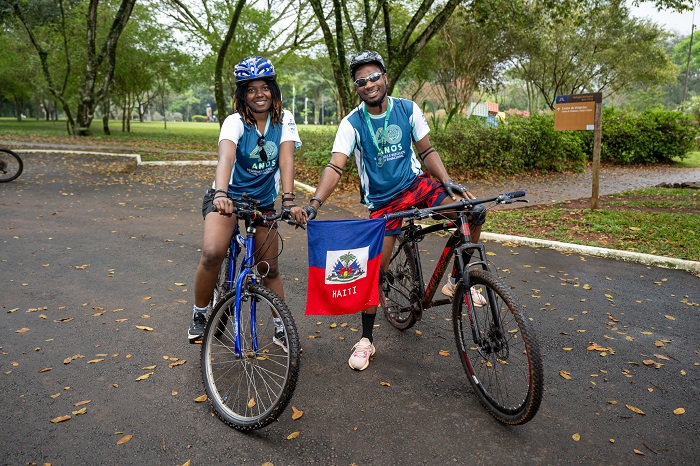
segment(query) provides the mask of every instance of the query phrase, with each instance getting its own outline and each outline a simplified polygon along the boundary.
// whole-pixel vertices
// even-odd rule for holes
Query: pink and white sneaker
[[[374,346],[368,339],[363,337],[360,341],[353,346],[353,352],[348,361],[350,367],[355,370],[361,371],[367,368],[370,362],[370,358],[376,351]]]

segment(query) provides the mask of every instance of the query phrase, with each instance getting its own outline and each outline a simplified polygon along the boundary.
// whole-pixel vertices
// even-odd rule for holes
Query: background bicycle
[[[543,393],[543,370],[537,339],[520,303],[496,274],[490,270],[483,244],[472,244],[467,218],[470,209],[479,204],[489,204],[488,208],[501,204],[508,204],[525,195],[524,190],[481,199],[464,199],[453,203],[425,209],[413,209],[386,215],[386,219],[403,218],[407,220],[395,245],[389,267],[380,284],[381,305],[388,321],[397,329],[404,330],[411,327],[422,318],[423,311],[431,307],[450,303],[449,299],[432,300],[453,255],[458,281],[452,303],[453,330],[459,356],[468,379],[483,406],[498,420],[506,424],[523,424],[534,417],[540,405]],[[451,231],[447,242],[426,287],[424,279],[418,244],[426,235],[442,231]],[[418,225],[415,221],[436,218],[441,222],[426,226]],[[472,289],[486,299],[477,301],[473,298]],[[454,220],[447,217],[448,213],[457,214]]]
[[[12,181],[19,177],[23,170],[23,162],[19,155],[8,149],[0,148],[0,182],[7,182]]]
[[[214,295],[215,305],[208,320],[202,342],[201,361],[203,379],[207,395],[218,417],[232,427],[244,431],[262,428],[276,419],[284,410],[292,397],[298,377],[301,350],[297,330],[291,313],[285,302],[274,292],[262,285],[262,279],[267,270],[265,260],[255,259],[254,238],[257,226],[264,222],[283,220],[296,225],[285,210],[274,216],[263,216],[255,202],[245,196],[243,200],[234,200],[235,214],[246,223],[246,235],[242,236],[237,224],[221,271]],[[282,319],[283,331],[276,328],[272,318]],[[239,255],[243,250],[244,256],[237,270],[236,263]],[[269,233],[280,236],[276,228],[270,228]]]

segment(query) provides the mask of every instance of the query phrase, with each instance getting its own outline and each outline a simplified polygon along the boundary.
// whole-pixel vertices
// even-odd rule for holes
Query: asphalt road
[[[356,373],[346,366],[350,350],[359,337],[359,316],[331,318],[304,315],[307,259],[305,232],[282,226],[285,247],[281,262],[287,299],[303,339],[302,367],[292,405],[305,413],[294,422],[289,408],[275,424],[249,435],[235,431],[214,417],[207,403],[194,402],[202,393],[198,346],[187,344],[186,333],[192,302],[192,285],[201,239],[201,196],[213,177],[213,167],[138,167],[106,157],[25,155],[25,171],[17,181],[0,185],[1,232],[0,237],[0,388],[0,464],[193,464],[356,465],[382,464],[697,464],[700,417],[700,279],[690,273],[508,244],[486,243],[498,272],[524,304],[538,336],[544,361],[546,391],[539,414],[525,426],[504,427],[490,417],[477,401],[456,356],[447,306],[429,310],[415,328],[401,333],[379,318],[375,333],[376,355],[368,370]],[[322,218],[348,218],[352,213],[331,204],[322,210]],[[426,263],[438,254],[440,238],[422,242]],[[50,421],[66,414],[72,418],[59,424]],[[187,361],[169,368],[174,359]],[[606,350],[588,350],[594,343]],[[148,379],[135,380],[150,371]]]

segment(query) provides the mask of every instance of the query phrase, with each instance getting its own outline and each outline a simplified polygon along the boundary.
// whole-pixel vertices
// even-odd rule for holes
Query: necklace
[[[378,152],[379,157],[383,154],[386,143],[386,136],[388,124],[392,107],[390,99],[388,97],[387,102],[387,110],[385,114],[383,129],[381,137],[382,143],[382,147],[380,147],[376,136],[374,128],[371,122],[371,119],[367,111],[366,104],[363,107],[363,112],[365,120],[367,125],[374,145]]]

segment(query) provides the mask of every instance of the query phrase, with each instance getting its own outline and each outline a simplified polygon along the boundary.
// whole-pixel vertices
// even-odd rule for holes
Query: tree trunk
[[[217,60],[215,70],[215,95],[218,117],[220,128],[223,123],[227,115],[226,102],[223,90],[223,70],[227,51],[234,37],[235,31],[242,9],[245,4],[245,0],[238,0],[231,19],[228,30],[217,55]]]
[[[22,112],[24,105],[24,99],[20,97],[15,96],[13,100],[14,100],[16,113],[16,118],[17,122],[21,122],[22,120]]]
[[[111,135],[111,132],[109,128],[110,106],[111,106],[110,101],[109,95],[108,94],[103,97],[102,104],[103,117],[102,115],[103,131],[105,135]]]

